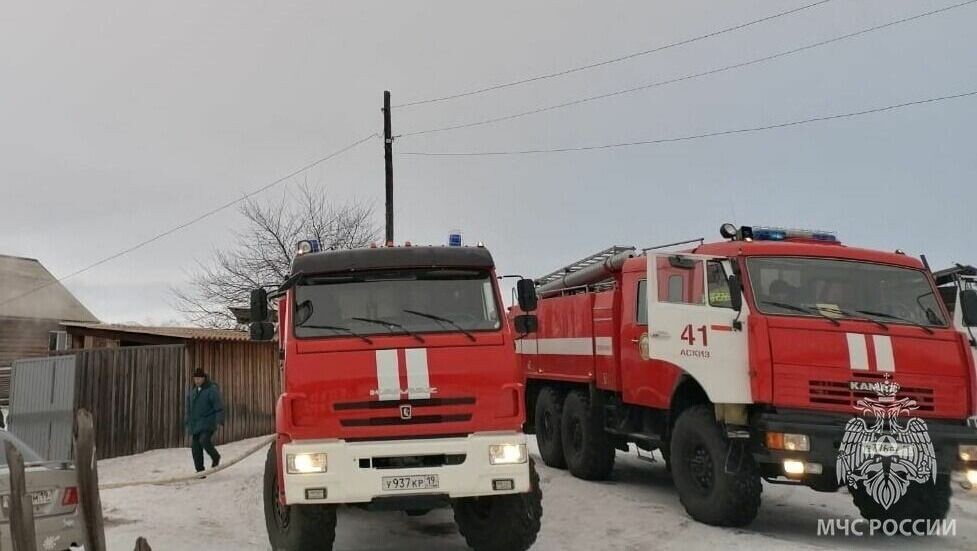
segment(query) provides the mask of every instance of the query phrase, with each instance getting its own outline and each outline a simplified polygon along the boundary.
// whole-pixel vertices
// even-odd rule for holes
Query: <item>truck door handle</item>
[[[650,339],[651,338],[666,338],[670,337],[670,334],[666,331],[654,331],[649,334]]]

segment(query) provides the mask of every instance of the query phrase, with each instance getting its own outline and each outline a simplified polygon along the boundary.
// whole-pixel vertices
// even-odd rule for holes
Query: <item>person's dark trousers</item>
[[[203,431],[192,435],[192,443],[191,450],[195,467],[198,472],[205,470],[204,463],[203,452],[206,451],[212,461],[212,466],[216,466],[219,463],[220,455],[212,442],[213,431]]]

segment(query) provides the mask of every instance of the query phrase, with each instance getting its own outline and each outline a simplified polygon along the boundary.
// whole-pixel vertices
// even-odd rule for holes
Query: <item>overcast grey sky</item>
[[[379,109],[383,89],[392,90],[395,103],[458,92],[647,49],[809,3],[814,0],[727,0],[581,2],[577,1],[211,2],[172,0],[165,2],[4,2],[0,20],[0,253],[37,257],[57,276],[64,275],[254,189],[382,127]],[[492,248],[502,271],[537,275],[611,244],[647,245],[702,236],[714,238],[721,222],[834,229],[849,244],[927,254],[933,265],[977,260],[974,244],[977,161],[973,146],[977,99],[972,97],[880,114],[759,133],[624,149],[511,157],[399,157],[395,158],[397,238],[441,244],[452,227]],[[456,151],[562,147],[659,138],[759,125],[977,90],[977,4],[763,64],[500,124],[399,140],[397,151]],[[452,101],[394,110],[396,133],[491,117],[737,63],[957,2],[925,0],[836,0],[809,10],[689,45],[560,78]],[[65,283],[102,320],[155,323],[177,318],[166,288],[184,282],[196,260],[205,260],[213,246],[226,246],[239,216],[232,209]],[[383,202],[382,145],[375,140],[306,174],[338,200],[374,200],[380,220]],[[272,200],[282,192],[281,186],[260,196]]]

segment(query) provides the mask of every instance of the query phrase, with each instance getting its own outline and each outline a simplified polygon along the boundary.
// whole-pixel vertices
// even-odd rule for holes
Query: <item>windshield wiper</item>
[[[308,325],[304,324],[298,324],[297,327],[332,330],[344,332],[361,339],[369,344],[373,344],[373,341],[369,338],[354,331],[346,327],[329,325],[316,325],[312,324]]]
[[[871,316],[876,316],[899,321],[919,327],[929,334],[934,334],[934,331],[930,328],[924,325],[909,319],[886,313],[862,310],[858,310],[857,312],[863,314]]]
[[[859,314],[865,314],[865,312],[857,311],[857,314],[838,308],[814,305],[810,307],[820,310],[836,313],[852,319],[868,321],[877,325],[889,332],[889,326],[881,321],[872,318],[865,315],[856,315]]]
[[[403,312],[430,319],[441,323],[445,323],[449,324],[457,329],[467,336],[473,342],[477,340],[475,336],[456,322],[448,318],[432,314],[408,309],[404,309]]]
[[[406,334],[416,339],[420,342],[424,343],[425,339],[419,335],[411,331],[401,324],[394,322],[383,320],[359,317],[353,317],[349,319],[385,326],[389,331],[392,328],[398,328]]]
[[[815,314],[829,321],[836,326],[841,326],[840,322],[834,318],[825,314],[819,310],[815,309],[814,310],[787,303],[772,301],[761,301],[762,304],[766,304],[785,309],[807,314]]]

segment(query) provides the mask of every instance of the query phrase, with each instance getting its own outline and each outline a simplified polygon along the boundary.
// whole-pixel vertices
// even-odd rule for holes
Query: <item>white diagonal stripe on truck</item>
[[[862,334],[852,333],[846,333],[848,353],[849,357],[850,369],[854,370],[865,371],[869,370],[868,353],[867,351],[866,336]]]
[[[400,394],[399,365],[397,350],[376,350],[376,367],[378,396],[380,400],[400,400]]]
[[[408,387],[408,398],[413,399],[426,399],[431,397],[430,388],[430,380],[427,349],[423,348],[418,348],[414,349],[406,349],[405,352]]]
[[[884,335],[873,335],[873,341],[875,350],[877,369],[882,372],[895,372],[895,363],[891,337]]]

